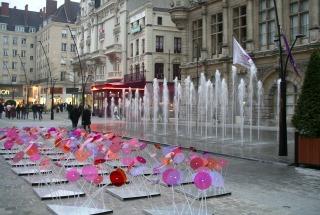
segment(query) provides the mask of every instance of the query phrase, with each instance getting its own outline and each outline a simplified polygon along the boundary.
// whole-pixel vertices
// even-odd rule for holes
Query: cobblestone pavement
[[[230,163],[229,168],[225,171],[226,188],[232,192],[232,196],[210,199],[207,200],[208,208],[214,211],[214,214],[229,215],[263,215],[272,214],[287,215],[291,214],[298,215],[302,214],[307,215],[318,215],[320,210],[320,171],[309,169],[290,167],[284,164],[266,163],[233,158],[227,158]],[[0,156],[0,170],[1,174],[0,185],[0,214],[3,215],[11,214],[16,215],[21,214],[52,214],[47,209],[45,204],[55,203],[56,201],[41,201],[34,193],[30,185],[20,177],[14,174],[2,156]],[[172,198],[171,189],[162,187],[161,190],[161,197],[150,199],[143,199],[123,202],[104,192],[104,198],[110,208],[114,210],[114,215],[124,215],[128,214],[133,215],[143,214],[142,209],[151,207],[155,205],[162,205],[169,204]],[[66,119],[66,114],[56,114],[56,120],[52,122],[46,118],[42,121],[31,122],[31,120],[27,122],[0,120],[0,127],[14,126],[42,126],[46,127],[53,126],[70,126],[70,121]],[[177,202],[184,202],[186,198],[181,194],[175,193],[175,198]],[[62,201],[70,204],[75,200],[67,199]],[[81,201],[85,201],[84,197]]]

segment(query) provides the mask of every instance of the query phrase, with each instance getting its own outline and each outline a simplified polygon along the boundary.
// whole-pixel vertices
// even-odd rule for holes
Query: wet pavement
[[[297,215],[318,215],[320,210],[320,171],[311,169],[292,167],[280,162],[263,162],[236,158],[234,157],[225,157],[229,162],[229,166],[224,173],[226,189],[232,192],[232,195],[219,198],[207,199],[208,208],[214,211],[214,214],[229,215],[256,215],[275,214],[284,215],[288,214]],[[30,214],[51,214],[45,204],[57,203],[57,200],[41,201],[35,194],[28,183],[11,171],[10,167],[2,156],[0,156],[0,169],[1,173],[0,188],[0,214],[6,215],[9,214],[15,215]],[[149,208],[155,205],[168,205],[172,199],[172,193],[170,188],[161,187],[161,197],[156,197],[152,199],[141,199],[123,202],[104,192],[104,198],[108,207],[113,209],[115,215],[122,215],[129,214],[134,215],[143,214],[143,209]],[[56,120],[53,122],[46,118],[42,121],[28,122],[0,120],[0,127],[15,126],[21,127],[26,126],[43,126],[45,127],[58,126],[70,127],[70,121],[66,119],[66,114],[61,114],[56,116]],[[99,128],[103,128],[102,120],[93,118],[93,124]],[[176,202],[185,202],[185,197],[181,194],[175,193]],[[67,204],[72,204],[74,200],[67,199],[63,202]],[[116,124],[117,129],[122,129],[121,125]],[[180,143],[187,142],[182,137]]]

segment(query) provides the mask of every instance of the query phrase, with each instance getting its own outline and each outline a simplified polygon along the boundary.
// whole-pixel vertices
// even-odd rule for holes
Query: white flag
[[[253,66],[255,66],[251,58],[241,46],[235,38],[233,36],[233,63],[234,65],[237,64],[241,65],[249,69]]]

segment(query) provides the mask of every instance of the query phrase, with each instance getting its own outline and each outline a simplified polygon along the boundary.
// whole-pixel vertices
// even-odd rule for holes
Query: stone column
[[[320,41],[320,37],[319,30],[320,29],[319,25],[320,19],[319,15],[320,9],[319,10],[320,5],[319,0],[309,0],[309,17],[310,37],[310,41],[311,43]]]
[[[228,20],[229,20],[228,15],[228,0],[223,0],[222,6],[223,8],[223,41],[222,52],[223,56],[227,56],[229,55],[229,51],[228,47],[229,41],[228,42],[229,38],[228,33],[229,29]]]
[[[246,44],[246,48],[249,52],[254,50],[253,39],[253,21],[254,17],[253,6],[253,0],[248,0],[247,3],[247,33]]]
[[[201,9],[202,19],[202,41],[201,54],[201,58],[202,60],[207,59],[208,52],[207,49],[207,26],[207,9],[205,5],[203,5]]]

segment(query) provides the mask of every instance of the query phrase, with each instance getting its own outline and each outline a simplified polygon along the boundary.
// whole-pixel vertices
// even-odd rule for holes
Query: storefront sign
[[[10,91],[9,90],[1,89],[0,90],[0,95],[10,95]]]

